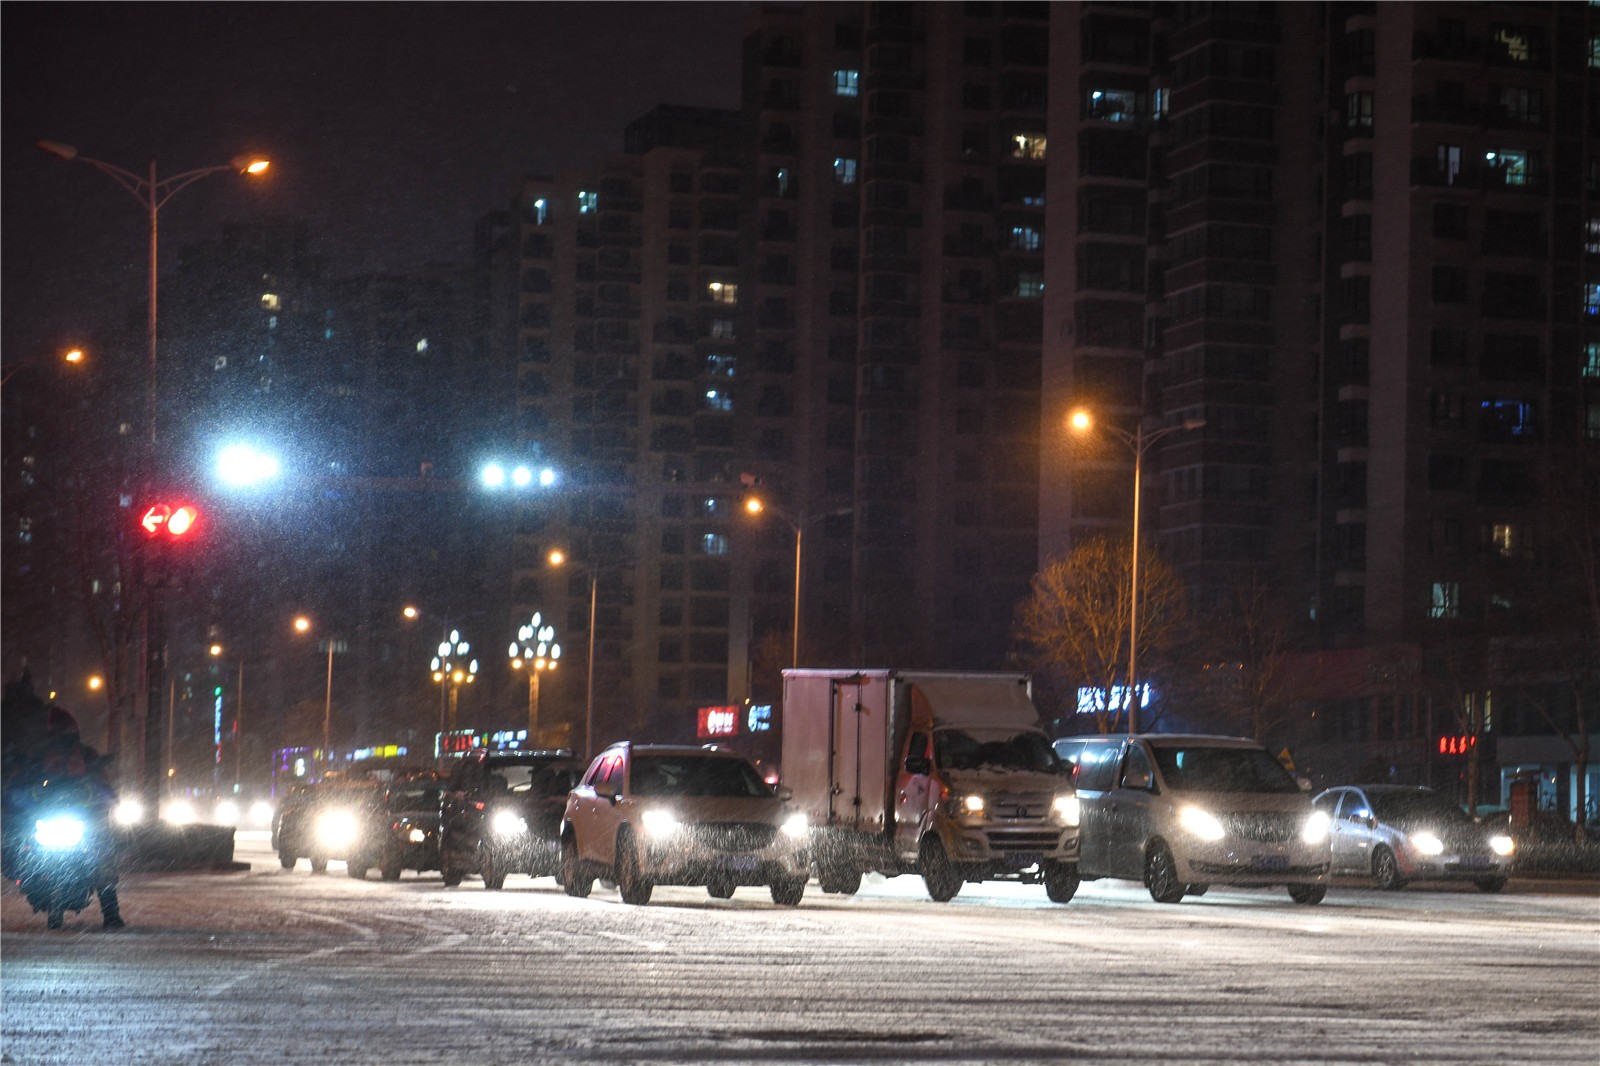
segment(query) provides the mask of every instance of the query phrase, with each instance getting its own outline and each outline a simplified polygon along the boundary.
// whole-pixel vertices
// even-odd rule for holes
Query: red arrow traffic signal
[[[154,504],[147,508],[139,524],[148,536],[155,537],[164,533],[170,538],[181,538],[186,536],[194,527],[198,519],[198,510],[190,505],[180,505],[176,507],[166,504]]]

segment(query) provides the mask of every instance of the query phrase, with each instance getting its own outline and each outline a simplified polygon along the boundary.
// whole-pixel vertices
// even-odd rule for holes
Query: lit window
[[[834,170],[836,182],[843,185],[852,185],[856,183],[857,177],[857,159],[839,157],[834,160]]]
[[[1041,298],[1044,290],[1044,279],[1041,272],[1019,272],[1015,292],[1016,296],[1027,298]]]
[[[1525,151],[1515,150],[1488,151],[1485,156],[1486,163],[1491,172],[1498,173],[1503,184],[1510,186],[1523,186],[1529,183],[1528,155]]]
[[[424,353],[428,350],[429,346],[428,342],[426,338],[421,338],[416,343],[416,349],[417,353]]]
[[[278,294],[270,293],[264,293],[261,298],[261,308],[266,311],[273,312],[278,312],[281,308],[281,301]]]
[[[715,339],[734,339],[734,322],[730,319],[713,319],[710,324],[710,336]]]
[[[548,221],[548,201],[542,197],[531,201],[529,208],[529,218],[536,225],[545,225]]]
[[[1590,68],[1600,68],[1600,36],[1591,36],[1590,41],[1590,51],[1588,64]]]
[[[1047,139],[1045,135],[1033,133],[1019,133],[1012,136],[1013,147],[1011,153],[1013,158],[1036,160],[1044,160],[1046,153]]]
[[[1016,226],[1011,228],[1011,248],[1019,250],[1032,251],[1039,250],[1041,243],[1041,236],[1038,230],[1032,227]]]
[[[1510,28],[1501,28],[1495,33],[1494,42],[1503,49],[1503,54],[1509,59],[1515,62],[1528,62],[1531,57],[1531,52],[1528,37],[1524,32]]]
[[[836,96],[854,97],[859,96],[859,71],[847,69],[834,70],[834,92]]]
[[[267,325],[269,330],[276,330],[278,326],[278,316],[275,314],[269,316]]]
[[[1491,528],[1491,541],[1496,552],[1503,557],[1509,557],[1514,554],[1520,541],[1516,528],[1508,524],[1494,524]]]
[[[1600,218],[1592,218],[1587,221],[1585,235],[1585,253],[1593,255],[1600,255]]]
[[[1584,314],[1591,316],[1600,315],[1600,284],[1588,283],[1584,289]]]
[[[1374,94],[1370,92],[1353,92],[1346,95],[1346,128],[1357,128],[1370,129],[1373,125]]]
[[[578,191],[579,214],[596,213],[598,206],[598,193],[589,191]]]
[[[731,305],[737,303],[737,284],[714,281],[708,284],[708,292],[712,301],[716,303]]]
[[[1600,343],[1591,342],[1586,344],[1583,376],[1590,378],[1600,378]]]
[[[735,375],[736,357],[730,354],[711,354],[706,357],[706,367],[705,372],[707,376],[732,379]]]
[[[1460,146],[1442,144],[1437,146],[1436,153],[1436,159],[1438,171],[1443,176],[1445,185],[1454,185],[1460,176],[1462,157],[1462,150]]]
[[[1170,90],[1166,88],[1159,88],[1154,91],[1153,98],[1152,117],[1159,119],[1164,118],[1169,111]]]
[[[700,545],[703,554],[712,555],[726,555],[728,551],[728,539],[724,534],[708,533],[701,536]]]
[[[1453,619],[1460,616],[1460,588],[1458,582],[1434,582],[1431,587],[1429,617],[1436,619]]]
[[[1134,123],[1138,121],[1143,110],[1144,100],[1143,94],[1125,90],[1093,89],[1088,92],[1085,103],[1087,119],[1120,123]]]
[[[1586,408],[1585,421],[1585,439],[1593,441],[1600,441],[1600,403],[1589,403]]]
[[[699,500],[698,513],[704,516],[714,516],[727,513],[728,509],[727,501],[717,497],[704,497]]]
[[[733,408],[732,394],[725,390],[707,389],[704,395],[704,401],[707,409],[718,412],[731,412]]]

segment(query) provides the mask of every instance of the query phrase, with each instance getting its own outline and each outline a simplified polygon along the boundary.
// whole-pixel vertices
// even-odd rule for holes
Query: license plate
[[[1035,852],[1015,852],[1007,855],[1006,860],[1008,865],[1014,868],[1023,869],[1038,864],[1042,858],[1042,854]]]
[[[724,864],[726,871],[737,873],[753,872],[757,867],[757,859],[753,856],[732,856]]]
[[[1287,856],[1256,855],[1252,859],[1251,866],[1253,870],[1268,872],[1280,872],[1288,869],[1289,863]]]
[[[1459,864],[1462,869],[1473,870],[1479,870],[1488,869],[1491,864],[1487,858],[1483,857],[1466,857],[1461,859]]]

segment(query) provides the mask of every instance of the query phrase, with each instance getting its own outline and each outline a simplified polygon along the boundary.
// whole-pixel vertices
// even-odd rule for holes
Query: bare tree
[[[1265,577],[1254,571],[1233,589],[1224,605],[1210,614],[1197,637],[1195,656],[1201,661],[1192,673],[1199,691],[1196,703],[1212,705],[1219,723],[1229,730],[1263,741],[1281,731],[1290,699],[1289,656],[1296,644],[1296,625]]]
[[[1069,692],[1085,686],[1098,694],[1093,714],[1100,733],[1108,732],[1123,709],[1113,705],[1113,692],[1127,684],[1131,560],[1128,543],[1095,538],[1077,545],[1066,557],[1053,560],[1033,578],[1031,594],[1019,607],[1014,636],[1024,660],[1035,669],[1061,675]],[[1181,584],[1159,555],[1147,550],[1140,559],[1139,658],[1148,665],[1145,677],[1158,672],[1178,640],[1187,616]]]

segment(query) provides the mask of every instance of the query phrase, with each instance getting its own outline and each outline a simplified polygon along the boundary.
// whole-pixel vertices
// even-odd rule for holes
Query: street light
[[[462,638],[459,630],[451,629],[447,640],[441,642],[430,666],[433,678],[439,684],[448,686],[449,722],[449,731],[454,733],[457,723],[457,710],[459,689],[461,685],[475,683],[479,662],[474,658],[468,659],[471,645]],[[445,730],[441,721],[441,757]]]
[[[1068,425],[1073,432],[1082,435],[1098,429],[1131,449],[1134,460],[1133,508],[1132,514],[1130,578],[1128,695],[1127,732],[1136,733],[1136,715],[1139,699],[1137,683],[1137,662],[1140,514],[1142,459],[1149,446],[1169,434],[1201,428],[1206,424],[1204,419],[1187,419],[1180,423],[1160,428],[1149,434],[1144,433],[1142,418],[1136,418],[1134,432],[1130,433],[1108,424],[1098,423],[1093,413],[1085,408],[1076,408],[1069,414]]]
[[[235,792],[239,791],[242,780],[242,747],[243,743],[242,724],[242,715],[244,692],[244,660],[242,654],[237,661],[237,695],[235,707],[234,736],[235,760]],[[221,644],[212,644],[209,649],[210,656],[221,659],[225,650]],[[218,753],[220,763],[220,749]]]
[[[332,762],[331,738],[331,691],[333,671],[333,658],[337,643],[330,635],[326,641],[327,647],[327,665],[324,720],[323,727],[323,758],[330,767]],[[301,634],[308,633],[314,626],[307,616],[297,616],[293,622],[294,629]]]
[[[74,347],[47,359],[40,357],[29,359],[20,360],[0,375],[0,388],[18,371],[34,366],[40,365],[45,362],[61,362],[74,366],[82,364],[86,360],[86,355],[82,348]]]
[[[210,174],[231,171],[256,177],[271,167],[268,159],[240,154],[225,164],[203,167],[158,180],[155,160],[149,162],[147,177],[111,163],[79,154],[77,147],[52,140],[39,140],[36,146],[60,159],[85,163],[104,173],[138,200],[148,216],[147,369],[146,392],[147,452],[144,458],[141,491],[149,494],[154,477],[157,401],[157,335],[158,217],[160,209],[181,190]],[[144,613],[141,636],[145,694],[146,726],[142,755],[142,782],[152,804],[158,797],[158,782],[151,772],[160,757],[159,735],[150,728],[160,696],[165,670],[162,652],[166,640],[151,605]],[[108,736],[116,736],[118,722],[108,722]]]
[[[586,761],[592,757],[593,723],[595,633],[597,596],[597,576],[592,566],[577,566],[572,568],[588,573],[590,580],[590,588],[587,645],[584,757]],[[549,564],[555,567],[572,565],[565,553],[559,550],[552,550],[547,557]]]
[[[555,627],[544,621],[541,613],[535,611],[529,623],[519,628],[516,640],[509,645],[509,656],[512,669],[527,670],[529,685],[528,738],[530,746],[539,747],[538,705],[540,678],[543,671],[556,669],[561,653],[561,647],[555,640]]]
[[[807,517],[796,517],[778,508],[769,507],[760,497],[748,497],[744,505],[748,514],[755,516],[769,512],[789,525],[795,532],[794,569],[794,580],[791,667],[797,667],[800,629],[801,603],[802,551],[804,530],[814,524],[825,519],[852,513],[854,508],[843,508]]]

